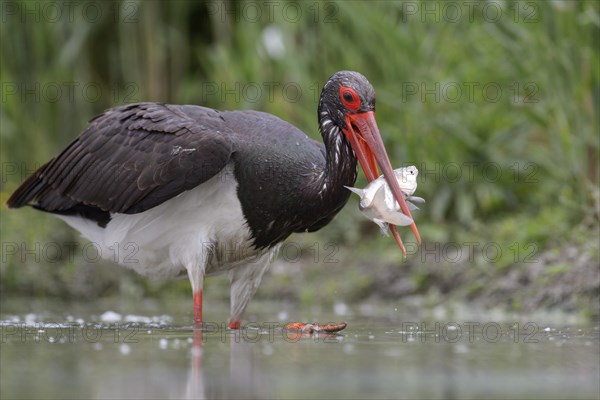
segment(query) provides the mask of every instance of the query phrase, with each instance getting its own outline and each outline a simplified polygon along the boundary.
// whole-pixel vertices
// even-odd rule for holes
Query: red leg
[[[194,323],[197,324],[201,324],[202,322],[202,290],[193,293],[193,305]]]
[[[236,329],[240,329],[241,323],[241,321],[239,320],[231,320],[229,323],[229,329],[233,329],[232,330]]]

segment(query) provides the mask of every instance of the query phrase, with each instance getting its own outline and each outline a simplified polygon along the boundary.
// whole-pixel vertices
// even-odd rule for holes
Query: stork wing
[[[216,110],[195,106],[180,106],[152,103],[138,103],[110,109],[90,121],[89,126],[62,152],[40,168],[19,187],[7,202],[9,207],[18,207],[33,203],[38,208],[53,212],[62,212],[76,208],[91,206],[104,212],[138,213],[156,206],[167,200],[208,180],[222,170],[229,161],[232,153],[232,144],[227,135],[227,128]]]

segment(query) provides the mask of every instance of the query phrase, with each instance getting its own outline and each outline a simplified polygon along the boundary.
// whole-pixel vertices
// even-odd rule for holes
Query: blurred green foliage
[[[273,113],[318,139],[316,110],[320,88],[335,71],[345,69],[361,71],[377,90],[377,120],[394,166],[416,164],[421,172],[417,194],[428,200],[418,219],[426,243],[498,242],[505,251],[493,265],[494,270],[519,267],[523,258],[513,256],[517,250],[541,254],[575,232],[586,240],[598,240],[598,175],[600,80],[600,3],[593,1],[567,2],[485,2],[473,8],[447,8],[447,3],[383,1],[359,2],[210,2],[172,1],[74,2],[72,13],[59,8],[60,16],[44,2],[4,1],[2,10],[0,76],[2,87],[0,107],[2,176],[0,191],[3,203],[27,174],[59,151],[85,127],[87,120],[107,108],[123,103],[142,101],[199,104],[221,109],[255,109]],[[377,238],[377,228],[360,216],[353,201],[329,227],[314,235],[294,236],[307,247],[316,241],[331,241],[364,255],[358,258],[396,270],[401,260],[392,240]],[[21,261],[3,251],[1,288],[3,292],[64,293],[81,271],[81,260],[63,260],[60,268]],[[60,221],[31,210],[2,211],[2,242],[32,244],[75,240],[76,235]],[[163,288],[124,274],[117,291]],[[347,280],[362,295],[369,286],[369,278],[353,271]],[[427,285],[427,273],[414,273],[415,286]],[[480,257],[471,265],[475,270],[490,263]],[[318,286],[335,292],[342,283],[332,277],[332,288]],[[484,281],[470,285],[473,292],[486,285]],[[349,256],[341,260],[349,264],[361,262]],[[304,288],[299,298],[315,296]],[[551,271],[560,272],[566,267],[559,264]],[[103,291],[115,285],[109,278]],[[429,264],[421,258],[412,263]]]

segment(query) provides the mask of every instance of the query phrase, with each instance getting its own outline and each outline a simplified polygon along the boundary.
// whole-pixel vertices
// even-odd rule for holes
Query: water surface
[[[551,317],[527,318],[486,318],[485,314],[450,316],[439,312],[409,317],[395,309],[359,308],[338,304],[330,310],[302,311],[276,304],[255,306],[249,316],[252,321],[238,334],[226,329],[224,322],[210,317],[227,315],[227,304],[214,305],[208,313],[210,322],[201,332],[188,325],[189,316],[185,311],[187,303],[178,306],[157,304],[49,304],[21,300],[4,302],[1,315],[0,392],[2,398],[357,398],[598,398],[600,392],[599,373],[599,327],[581,323],[569,324]],[[283,331],[280,327],[291,319],[290,315],[318,319],[322,322],[347,320],[349,327],[338,335],[300,335]]]

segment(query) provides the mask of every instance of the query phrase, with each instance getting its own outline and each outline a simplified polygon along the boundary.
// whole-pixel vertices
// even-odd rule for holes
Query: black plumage
[[[350,72],[340,72],[333,76],[324,89],[318,109],[319,122],[324,144],[314,141],[292,125],[272,115],[254,111],[219,111],[198,106],[151,103],[137,103],[110,109],[91,120],[87,128],[62,152],[40,168],[19,187],[8,201],[9,207],[18,207],[29,204],[48,212],[66,215],[76,215],[96,221],[101,226],[106,226],[113,213],[135,214],[148,210],[186,191],[197,187],[224,170],[225,165],[234,163],[234,177],[238,184],[238,196],[256,247],[269,247],[279,242],[294,232],[313,231],[325,226],[345,204],[350,194],[343,186],[353,185],[357,175],[355,153],[340,129],[345,127],[344,108],[338,95],[341,84],[354,88],[361,97],[362,111],[374,110],[374,90],[362,75]]]
[[[117,249],[136,248],[136,260],[118,258],[117,263],[153,278],[178,278],[187,275],[192,286],[194,322],[202,322],[202,291],[205,276],[227,272],[230,281],[231,307],[229,328],[239,329],[244,310],[259,284],[281,241],[294,232],[315,231],[328,224],[346,203],[351,193],[343,186],[354,186],[359,161],[369,181],[379,176],[379,167],[404,213],[411,216],[393,171],[374,117],[375,91],[363,75],[354,72],[342,71],[333,75],[323,88],[317,112],[323,144],[311,139],[292,125],[272,115],[254,111],[219,111],[198,106],[140,103],[113,108],[91,120],[86,129],[59,154],[32,174],[8,199],[8,207],[30,206],[59,216],[109,253]],[[391,225],[391,230],[398,245],[405,252],[400,236]],[[411,227],[419,242],[418,231],[414,222]]]

